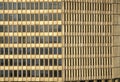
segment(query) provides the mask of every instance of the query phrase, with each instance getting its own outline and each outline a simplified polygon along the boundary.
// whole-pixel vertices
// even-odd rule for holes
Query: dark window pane
[[[11,58],[9,62],[11,67],[13,64],[13,59],[12,60]]]
[[[26,66],[26,59],[23,59],[23,66]]]
[[[43,77],[44,75],[43,70],[40,70],[40,77]]]
[[[58,2],[58,9],[61,9],[62,7],[62,3],[60,2]]]
[[[14,59],[14,66],[17,66],[17,59]]]
[[[30,9],[30,3],[28,2],[26,2],[26,9]]]
[[[3,70],[0,70],[0,77],[3,77],[4,75],[4,74]]]
[[[4,9],[3,8],[3,4],[4,3],[0,2],[0,10]]]
[[[17,77],[17,70],[14,70],[14,77]]]
[[[35,26],[31,25],[31,32],[34,32],[34,27]]]
[[[54,77],[57,77],[57,70],[55,70],[54,73]]]
[[[56,32],[57,32],[57,25],[54,25],[53,27],[53,31]]]
[[[30,77],[30,70],[27,70],[27,77]]]
[[[30,27],[31,26],[27,25],[27,32],[30,32]]]
[[[34,43],[34,36],[32,36],[31,39],[31,43]]]
[[[53,2],[53,9],[56,9],[57,7],[57,2]]]
[[[60,48],[58,48],[58,54],[62,54],[62,49]]]
[[[17,8],[17,4],[15,3],[13,3],[13,9],[16,10]]]
[[[9,43],[12,43],[13,39],[12,41],[12,37],[9,37]]]
[[[36,54],[39,54],[39,48],[36,48]]]
[[[53,18],[51,13],[50,15],[49,13],[49,21],[52,21],[52,17]]]
[[[31,2],[31,9],[34,9],[34,4],[35,3]]]
[[[49,59],[49,66],[52,66],[52,59]]]
[[[25,17],[26,18],[25,14],[22,14],[22,21],[25,21]]]
[[[60,69],[58,72],[58,77],[62,77],[62,71]]]
[[[48,32],[48,25],[45,25],[44,28],[44,32]]]
[[[42,58],[41,60],[40,58],[40,65],[43,66],[43,62],[44,63]]]
[[[20,14],[18,14],[18,21],[21,21],[22,15]]]
[[[34,59],[32,59],[32,66],[34,66]]]
[[[39,32],[39,28],[37,24],[35,27],[35,32]]]
[[[4,3],[4,10],[6,10],[8,5],[7,4],[9,3]]]
[[[22,62],[21,64],[21,59],[18,59],[18,65],[21,66]]]
[[[35,21],[38,21],[38,14],[35,14]]]
[[[26,4],[24,3],[22,3],[22,9],[25,9]]]
[[[0,43],[3,43],[4,41],[3,37],[0,37]]]
[[[5,66],[8,66],[8,59],[5,59]]]
[[[57,59],[54,59],[54,65],[57,66]]]
[[[40,54],[43,54],[43,48],[40,48]]]
[[[52,9],[52,2],[49,2],[48,6],[49,4],[49,9]]]
[[[12,3],[10,1],[8,4],[8,7],[11,11],[12,9]]]
[[[36,1],[35,5],[35,9],[38,9],[38,3]]]
[[[3,59],[0,59],[0,66],[3,66],[4,64],[4,63]]]
[[[48,66],[48,59],[45,59],[45,66]]]
[[[36,77],[39,77],[39,70],[36,70]]]
[[[43,32],[43,25],[40,25],[40,32]]]
[[[54,48],[54,54],[57,54],[57,48]]]
[[[48,54],[48,48],[45,48],[45,54]]]
[[[44,40],[43,36],[40,36],[40,43],[43,43],[44,41]]]
[[[0,32],[3,32],[3,27],[4,26],[0,25]]]
[[[34,48],[31,48],[31,54],[34,54],[35,52]]]
[[[27,48],[27,54],[30,54],[30,48]]]
[[[54,43],[57,43],[57,37],[54,37]]]
[[[43,2],[40,2],[39,5],[40,9],[43,9]]]
[[[27,39],[27,43],[30,43],[30,37],[28,35]]]
[[[4,20],[7,21],[8,21],[8,14],[4,14]]]
[[[62,64],[62,59],[58,59],[58,65],[61,66]]]
[[[17,36],[12,37],[14,38],[14,43],[17,43],[18,41],[18,40]]]
[[[45,77],[48,77],[48,70],[45,70]]]
[[[39,66],[39,59],[36,59],[36,66]]]
[[[26,77],[26,70],[23,70],[23,77]]]
[[[26,48],[23,48],[23,54],[26,54]]]
[[[11,69],[9,72],[9,77],[12,77],[13,75],[13,73]]]
[[[49,25],[49,32],[52,32],[52,25]]]
[[[21,43],[21,37],[18,37],[18,43]]]
[[[9,48],[9,54],[13,54],[12,48]]]
[[[49,77],[53,77],[53,73],[51,69],[49,72]]]
[[[27,66],[30,66],[30,59],[27,59]]]
[[[22,32],[26,32],[26,28],[23,24],[22,28]]]
[[[14,48],[14,54],[17,54],[17,48]]]
[[[46,2],[44,2],[44,9],[47,9],[48,7],[48,3]]]
[[[5,77],[8,77],[8,70],[5,70]]]
[[[61,20],[61,14],[58,14],[58,20]]]
[[[48,14],[44,14],[44,21],[47,21],[48,19]]]
[[[52,36],[50,36],[49,39],[49,43],[52,43]]]
[[[19,24],[18,28],[18,32],[21,32],[21,26]]]
[[[22,75],[22,71],[20,69],[18,72],[18,76],[21,77]]]
[[[16,32],[17,32],[17,26],[15,24],[13,27],[13,31]]]
[[[11,24],[9,27],[9,32],[13,32],[13,28]]]
[[[49,54],[52,54],[52,48],[49,48]]]
[[[40,21],[43,21],[43,14],[40,14]]]
[[[43,37],[45,38],[45,43],[48,43],[49,39],[49,37],[47,36]]]
[[[39,43],[39,37],[36,37],[36,43]]]
[[[8,54],[8,48],[5,48],[5,54]]]
[[[8,37],[5,37],[5,43],[8,43]]]
[[[61,41],[61,37],[58,37],[58,43],[59,43],[63,42]]]
[[[4,49],[2,48],[0,48],[0,54],[3,54],[4,53]]]
[[[3,14],[0,14],[0,21],[3,21]]]
[[[21,9],[21,3],[18,3],[18,9]]]
[[[32,77],[36,76],[35,75],[35,71],[33,69],[32,71]]]
[[[31,21],[34,21],[34,14],[31,14]]]
[[[26,14],[27,21],[30,21],[30,14]]]
[[[58,25],[58,32],[61,32],[62,30],[62,26],[60,25]]]

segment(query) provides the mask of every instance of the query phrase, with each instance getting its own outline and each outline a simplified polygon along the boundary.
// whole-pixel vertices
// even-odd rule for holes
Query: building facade
[[[27,81],[50,82],[120,82],[120,8],[120,0],[0,0],[0,81]]]

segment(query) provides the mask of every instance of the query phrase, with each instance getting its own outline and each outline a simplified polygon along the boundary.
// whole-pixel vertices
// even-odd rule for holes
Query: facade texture
[[[55,82],[120,82],[120,0],[0,0],[0,81],[29,81],[50,82],[48,81]]]

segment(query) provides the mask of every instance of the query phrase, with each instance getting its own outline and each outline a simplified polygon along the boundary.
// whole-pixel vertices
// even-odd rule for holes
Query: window
[[[14,54],[17,54],[17,48],[14,48]]]
[[[27,65],[30,66],[30,59],[27,59]]]
[[[49,39],[49,43],[52,43],[52,36],[50,36]]]
[[[5,54],[8,54],[8,48],[5,48]]]
[[[27,25],[27,32],[30,32],[30,27],[31,26]]]
[[[13,59],[12,60],[11,58],[9,62],[11,67],[13,64]]]
[[[34,14],[31,14],[31,21],[34,21]]]
[[[62,77],[62,71],[60,69],[58,72],[58,77]]]
[[[12,43],[12,37],[9,37],[9,43]]]
[[[40,36],[40,43],[43,43],[44,41],[44,40],[43,36]]]
[[[24,24],[22,27],[22,32],[26,32],[26,28]]]
[[[39,54],[39,48],[36,48],[36,54]]]
[[[27,14],[22,14],[22,21],[25,21],[26,16],[25,15]]]
[[[32,59],[32,66],[34,66],[34,59]]]
[[[22,65],[21,60],[22,59],[18,59],[18,65],[21,66]]]
[[[4,26],[0,25],[0,32],[3,32],[3,27]]]
[[[56,21],[57,19],[57,14],[53,14],[53,20]]]
[[[52,32],[52,25],[49,25],[49,32]]]
[[[44,14],[44,21],[47,21],[48,19],[48,14]]]
[[[34,7],[34,2],[31,2],[31,8],[33,11]]]
[[[5,66],[8,66],[8,59],[5,59]]]
[[[49,72],[49,77],[53,77],[53,74],[51,69]]]
[[[27,70],[27,77],[30,77],[30,70]]]
[[[14,77],[17,77],[17,70],[14,70]]]
[[[10,2],[9,1],[8,6],[9,10],[12,10],[12,3]]]
[[[61,41],[61,37],[58,37],[58,43],[59,43],[63,42]]]
[[[48,3],[46,2],[44,2],[44,9],[47,9],[48,7]]]
[[[35,27],[35,32],[39,32],[39,28],[37,24]]]
[[[30,3],[28,2],[26,2],[26,9],[30,9]]]
[[[8,37],[5,37],[5,43],[8,43]]]
[[[62,49],[60,48],[58,48],[58,54],[62,54]]]
[[[48,54],[48,48],[45,48],[45,54]]]
[[[57,3],[55,2],[53,2],[53,9],[56,9],[57,7]]]
[[[8,77],[8,70],[5,70],[5,77]]]
[[[0,59],[0,66],[3,66],[4,64],[4,63],[3,59]]]
[[[31,54],[34,54],[35,52],[34,48],[31,48]]]
[[[26,59],[23,59],[23,66],[26,66]]]
[[[18,32],[21,32],[21,26],[19,24],[18,28]]]
[[[36,1],[35,5],[35,9],[38,9],[38,3]]]
[[[3,54],[4,53],[4,49],[2,48],[0,48],[0,54]]]
[[[43,32],[43,25],[40,25],[40,32]]]
[[[16,10],[17,8],[17,4],[15,3],[13,3],[13,9]]]
[[[0,70],[0,77],[3,77],[4,75],[4,74],[3,70]]]
[[[45,59],[45,66],[48,66],[48,59]]]
[[[3,41],[3,37],[0,37],[0,43],[1,43],[5,42]]]
[[[34,27],[35,26],[31,25],[31,32],[34,32]]]
[[[49,59],[49,66],[52,66],[52,59]]]
[[[49,54],[52,54],[52,48],[49,48]]]
[[[26,17],[27,21],[30,21],[30,14],[27,14]]]
[[[58,65],[61,66],[62,64],[62,59],[58,59]]]
[[[18,41],[18,39],[15,35],[14,37],[14,43],[17,43]]]
[[[39,59],[36,59],[36,66],[39,66]]]
[[[45,70],[45,77],[48,77],[48,70]]]
[[[35,20],[38,21],[38,14],[35,14]]]
[[[52,21],[52,14],[49,14],[49,20]]]
[[[49,39],[49,37],[47,36],[43,37],[45,38],[45,43],[48,43]]]
[[[25,9],[26,5],[25,3],[22,3],[22,9]]]
[[[26,77],[26,70],[23,70],[23,77]]]
[[[40,65],[43,66],[43,59],[40,59]]]
[[[57,77],[57,70],[54,70],[54,77]]]
[[[35,73],[33,69],[32,71],[32,77],[36,76],[35,75]]]
[[[31,39],[31,43],[34,43],[34,36],[32,36]]]
[[[17,32],[17,26],[15,24],[13,27],[13,31],[16,32]]]
[[[61,32],[62,30],[62,26],[60,25],[58,25],[58,32]]]
[[[18,72],[18,76],[21,77],[23,75],[21,73],[23,72],[20,70]]]
[[[48,6],[49,4],[49,9],[52,9],[52,2],[49,2]]]
[[[0,15],[0,21],[4,20],[3,19],[3,15],[1,13]]]
[[[18,3],[18,9],[21,9],[21,3]]]
[[[61,14],[58,14],[58,20],[61,20]]]
[[[57,25],[54,25],[53,28],[54,32],[57,32]]]
[[[4,20],[7,21],[8,19],[8,14],[4,14]]]
[[[26,54],[26,48],[23,48],[23,54]],[[21,49],[22,49],[22,48],[21,47]]]
[[[36,77],[39,77],[39,70],[36,70]]]
[[[62,3],[60,2],[58,2],[58,9],[61,9],[62,7]]]
[[[57,59],[54,59],[54,65],[57,66]]]
[[[8,5],[7,4],[9,3],[4,3],[4,10],[6,10]]]
[[[12,32],[12,25],[10,25],[9,28],[9,32]]]
[[[47,32],[48,32],[48,25],[45,25],[44,27],[44,31]]]
[[[0,2],[0,10],[4,9],[3,8],[3,4],[4,3]]]
[[[54,43],[57,43],[57,37],[54,37]]]
[[[40,2],[39,6],[41,10],[42,8],[43,10],[43,2]]]
[[[20,14],[18,14],[18,21],[21,21],[22,15]]]
[[[17,59],[14,59],[14,66],[17,66]]]
[[[43,70],[40,70],[40,77],[43,77],[44,75]]]
[[[57,54],[57,48],[54,48],[54,54]]]

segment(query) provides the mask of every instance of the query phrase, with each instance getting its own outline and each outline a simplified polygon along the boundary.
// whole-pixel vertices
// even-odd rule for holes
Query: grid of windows
[[[62,50],[59,46],[59,48],[55,47],[51,47],[37,48],[38,47],[34,48],[35,47],[29,48],[31,47],[27,48],[29,47],[25,48],[27,47],[21,48],[14,48],[10,47],[12,48],[0,48],[0,55],[7,54],[5,55],[10,54],[10,55],[17,54],[23,54],[21,55],[26,54],[37,54],[35,55],[39,54],[43,55],[44,53],[45,55],[52,54],[50,55],[57,54],[62,54]]]
[[[9,44],[14,43],[61,43],[62,41],[62,40],[61,36],[24,36],[20,37],[16,36],[11,36],[7,37],[9,36],[3,36],[5,37],[0,37],[0,43],[11,43]]]
[[[62,71],[60,70],[0,70],[0,77],[52,77],[50,78],[55,77],[62,77]]]
[[[61,66],[62,64],[62,59],[0,59],[0,66]]]
[[[60,21],[61,19],[61,13],[52,13],[38,14],[1,14],[0,12],[0,21]]]
[[[0,25],[0,32],[61,32],[62,30],[62,25]]]
[[[25,2],[27,3],[23,2],[3,2],[5,3],[1,2],[0,3],[0,10],[4,9],[5,10],[21,10],[19,9],[25,10],[23,9],[32,10],[36,9],[34,10],[41,9],[39,10],[46,9],[61,9],[62,7],[61,2]]]

